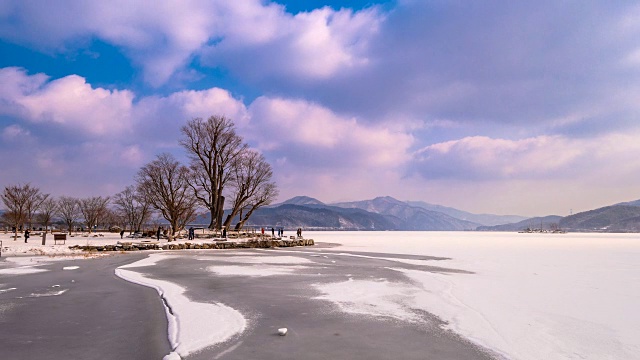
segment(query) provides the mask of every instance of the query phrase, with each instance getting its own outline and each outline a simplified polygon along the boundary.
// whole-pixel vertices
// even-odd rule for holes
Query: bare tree
[[[129,226],[129,231],[139,231],[148,220],[151,214],[151,207],[148,201],[136,191],[135,186],[127,186],[122,192],[118,193],[114,196],[113,202],[115,205],[117,210],[124,219],[124,223]]]
[[[107,206],[109,202],[109,197],[103,197],[99,196],[97,197],[93,197],[81,199],[78,202],[80,211],[85,223],[91,233],[93,228],[97,226],[101,219],[106,214],[107,210]]]
[[[267,163],[263,155],[254,150],[249,149],[245,149],[236,160],[233,169],[233,177],[232,186],[233,190],[232,197],[232,207],[230,212],[227,216],[223,225],[226,229],[230,226],[231,222],[243,209],[251,207],[251,200],[255,200],[261,193],[266,185],[270,183],[273,175],[271,165]],[[257,202],[257,207],[251,211],[251,213],[261,206],[265,205],[264,202]]]
[[[240,221],[235,225],[235,230],[240,230],[253,213],[254,211],[263,206],[269,205],[278,195],[278,190],[276,184],[272,182],[268,182],[261,185],[255,195],[250,198],[246,203],[246,205],[240,212]]]
[[[196,197],[204,207],[210,211],[211,216],[210,229],[220,229],[222,225],[222,217],[224,206],[224,199],[223,192],[226,185],[231,179],[232,174],[230,170],[239,154],[248,147],[236,133],[235,124],[231,120],[223,116],[212,116],[205,120],[198,118],[193,119],[181,128],[184,137],[179,142],[186,150],[191,161],[190,168],[192,172],[190,183]]]
[[[181,165],[172,155],[165,153],[157,156],[155,160],[141,168],[136,177],[136,181],[138,185],[138,191],[153,207],[159,211],[166,220],[170,223],[172,237],[177,232],[184,228],[187,223],[195,219],[196,209],[196,199],[188,181],[189,173],[189,169]]]
[[[3,192],[0,196],[8,211],[4,215],[5,220],[14,228],[14,240],[16,240],[18,229],[24,225],[28,221],[30,226],[32,214],[40,203],[49,196],[41,193],[39,188],[34,187],[29,184],[19,185],[6,186]]]
[[[54,215],[56,214],[58,205],[56,199],[49,197],[40,204],[39,211],[37,215],[38,222],[44,226],[45,234],[48,230],[48,227]]]
[[[44,201],[48,199],[50,195],[41,193],[39,189],[33,187],[29,192],[27,197],[27,201],[25,205],[26,211],[26,222],[28,227],[31,228],[33,225],[33,220],[34,216],[37,212]]]
[[[80,214],[79,206],[77,198],[63,196],[58,199],[58,213],[66,225],[67,225],[69,234],[72,234],[73,226]]]

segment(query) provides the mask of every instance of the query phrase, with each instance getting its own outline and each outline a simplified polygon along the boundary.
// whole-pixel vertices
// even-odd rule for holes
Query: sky
[[[471,2],[439,0],[349,1],[215,1],[39,1],[5,0],[0,3],[0,187],[29,182],[50,194],[82,197],[112,195],[132,184],[139,169],[165,151],[186,162],[185,152],[178,144],[181,126],[193,118],[223,115],[233,119],[240,135],[272,165],[281,200],[305,194],[327,203],[391,196],[401,200],[419,200],[478,213],[535,215],[565,215],[640,198],[640,4],[632,1],[493,1]]]

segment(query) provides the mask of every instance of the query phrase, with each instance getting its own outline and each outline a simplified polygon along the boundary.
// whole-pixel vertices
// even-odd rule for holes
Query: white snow
[[[6,268],[0,269],[0,275],[21,275],[30,274],[49,271],[45,269],[42,269],[29,266],[21,266],[23,267]]]
[[[637,234],[535,234],[454,232],[305,232],[306,236],[322,242],[340,243],[344,246],[324,250],[342,253],[352,251],[449,257],[453,260],[425,262],[430,265],[471,271],[476,274],[435,273],[419,270],[394,269],[406,275],[409,281],[403,285],[392,285],[383,281],[371,283],[359,281],[320,286],[323,293],[321,297],[334,302],[349,312],[360,312],[411,320],[412,309],[421,309],[436,315],[449,323],[448,328],[509,358],[529,360],[540,359],[637,359],[640,352],[640,312],[636,311],[640,298],[640,241]],[[384,255],[389,262],[394,259]]]
[[[79,269],[79,266],[67,266],[62,268],[64,270],[74,270]]]
[[[409,302],[415,295],[416,289],[408,284],[390,282],[386,280],[380,280],[376,281],[368,280],[356,280],[350,279],[346,281],[333,283],[321,283],[312,285],[323,294],[314,298],[316,299],[327,300],[335,303],[343,311],[351,314],[390,318],[408,322],[418,322],[421,320],[419,316],[411,311]]]
[[[257,277],[281,275],[286,275],[295,273],[298,270],[307,269],[303,266],[286,266],[288,267],[269,265],[223,265],[219,266],[211,266],[207,267],[208,271],[224,276],[246,276]]]
[[[214,257],[199,258],[198,260],[213,261],[217,261],[251,264],[312,264],[313,262],[307,259],[302,257],[292,256],[275,256],[271,257],[259,256],[218,256]]]
[[[238,334],[242,333],[247,325],[247,321],[237,310],[220,303],[202,303],[193,301],[184,295],[185,289],[173,283],[149,278],[142,274],[132,270],[126,270],[122,268],[135,268],[141,266],[150,266],[167,257],[165,255],[153,254],[147,258],[119,268],[115,271],[116,275],[127,281],[154,288],[164,299],[167,305],[166,310],[169,324],[168,335],[173,351],[164,358],[168,360],[178,359],[199,350],[225,341]]]
[[[70,289],[64,289],[62,290],[54,291],[50,291],[43,293],[31,293],[29,297],[41,297],[58,296],[63,294],[69,290]]]

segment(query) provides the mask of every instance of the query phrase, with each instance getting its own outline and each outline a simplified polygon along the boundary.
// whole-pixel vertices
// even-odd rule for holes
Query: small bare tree
[[[49,197],[40,204],[39,211],[37,215],[38,222],[42,224],[44,228],[45,233],[46,233],[53,217],[56,214],[58,205],[56,199]]]
[[[189,172],[188,168],[180,164],[172,155],[165,153],[157,156],[155,160],[141,168],[136,177],[136,181],[138,185],[138,192],[150,203],[153,208],[157,209],[170,224],[172,237],[177,232],[183,229],[187,223],[195,219],[196,211],[196,199],[188,182]]]
[[[134,186],[128,186],[121,192],[116,194],[113,199],[113,202],[116,207],[116,209],[124,219],[124,223],[129,227],[129,231],[140,231],[143,225],[148,221],[152,211],[151,206],[145,198],[139,194]]]
[[[73,226],[80,214],[79,206],[77,198],[63,196],[58,199],[58,213],[68,228],[68,233],[71,234],[73,230]]]
[[[237,159],[233,167],[233,179],[232,183],[233,187],[232,200],[232,207],[230,212],[227,216],[223,226],[228,229],[232,220],[244,209],[249,207],[251,201],[256,199],[267,184],[271,183],[272,174],[273,176],[271,165],[267,163],[263,155],[254,150],[249,149],[245,149]],[[264,201],[257,201],[257,206],[251,213],[261,206],[265,205]]]
[[[32,188],[29,193],[27,197],[27,201],[25,205],[26,211],[26,222],[28,227],[31,228],[33,225],[33,219],[40,207],[43,202],[49,198],[49,194],[45,194],[41,193],[39,189]]]
[[[44,229],[42,243],[44,246],[46,243],[46,236],[48,231],[48,227],[54,215],[57,211],[57,201],[53,198],[49,197],[40,204],[40,210],[37,216],[38,221],[43,225]]]
[[[97,226],[101,219],[106,214],[108,209],[107,206],[109,202],[109,197],[103,197],[99,196],[97,197],[85,198],[78,201],[80,213],[82,214],[82,217],[90,232],[92,232],[93,228]]]
[[[190,168],[192,172],[190,183],[196,197],[202,205],[210,211],[211,216],[210,229],[220,229],[222,225],[222,217],[224,205],[224,199],[223,192],[225,187],[231,179],[232,173],[231,169],[237,157],[248,147],[236,132],[234,122],[223,116],[212,116],[205,120],[198,118],[193,119],[181,128],[183,135],[180,143],[186,150],[191,161]]]

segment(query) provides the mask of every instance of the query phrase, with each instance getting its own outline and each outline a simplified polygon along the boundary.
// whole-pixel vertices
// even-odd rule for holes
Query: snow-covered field
[[[342,244],[330,251],[340,253],[352,251],[438,256],[453,258],[445,261],[426,261],[434,265],[471,271],[476,274],[449,274],[412,270],[398,269],[413,281],[417,288],[410,291],[387,284],[373,286],[369,283],[354,281],[323,297],[353,298],[366,291],[368,298],[385,297],[394,291],[401,297],[393,301],[398,318],[407,318],[407,308],[422,308],[448,322],[448,328],[484,346],[513,359],[640,359],[640,241],[640,234],[535,234],[456,232],[311,232],[304,234],[318,241]]]

